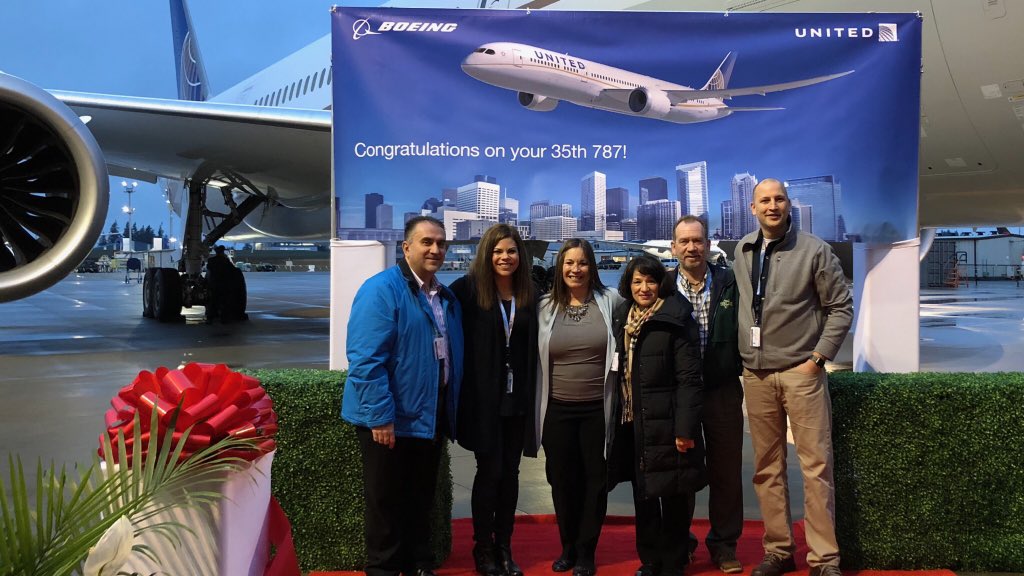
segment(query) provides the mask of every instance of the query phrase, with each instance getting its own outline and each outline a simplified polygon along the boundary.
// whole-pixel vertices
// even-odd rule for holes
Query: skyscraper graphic
[[[606,231],[606,174],[595,171],[584,176],[581,181],[581,213],[579,231]]]
[[[733,238],[731,234],[735,227],[734,218],[739,215],[735,213],[733,206],[732,200],[726,200],[721,202],[721,222],[722,227],[719,232],[722,238]]]
[[[365,223],[364,227],[372,229],[378,227],[377,224],[376,210],[379,205],[383,204],[383,196],[378,193],[370,193],[364,195],[365,209]]]
[[[800,199],[791,199],[791,212],[792,226],[794,230],[811,232],[813,224],[813,214],[811,206],[803,203]]]
[[[668,199],[668,187],[666,179],[659,177],[652,177],[639,180],[639,201],[641,205],[654,200]]]
[[[733,228],[724,232],[727,238],[738,239],[757,229],[757,222],[749,207],[753,199],[753,190],[758,182],[757,177],[747,172],[734,175],[731,182],[731,198],[733,210]]]
[[[628,189],[621,187],[607,188],[606,195],[606,221],[607,229],[612,230],[621,230],[621,221],[629,216],[628,212],[629,200]]]
[[[498,221],[500,189],[499,184],[483,181],[477,181],[461,186],[457,190],[457,210],[465,212],[474,212],[478,215],[480,220]]]
[[[839,200],[840,192],[833,175],[821,176],[788,180],[786,184],[790,200],[798,200],[803,205],[812,207],[812,223],[810,227],[803,226],[803,231],[808,231],[822,239],[828,241],[840,240],[838,234],[837,217],[839,213]]]
[[[375,228],[384,229],[390,229],[394,228],[393,223],[393,206],[386,203],[382,203],[376,207],[375,220],[376,218],[376,224]]]
[[[678,198],[683,213],[700,217],[704,222],[708,222],[709,212],[709,205],[707,179],[707,164],[705,160],[699,162],[684,164],[676,166],[676,178]]]
[[[671,239],[673,226],[681,215],[679,201],[666,200],[654,200],[638,206],[637,229],[638,240],[660,240]]]

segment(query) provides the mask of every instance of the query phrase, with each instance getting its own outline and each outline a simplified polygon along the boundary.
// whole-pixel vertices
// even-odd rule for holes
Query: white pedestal
[[[916,239],[887,246],[854,245],[854,300],[855,312],[853,330],[853,370],[859,372],[915,372],[919,370],[919,358],[920,242]]]
[[[176,548],[166,538],[151,531],[145,534],[141,540],[153,550],[161,561],[159,566],[137,553],[120,569],[125,572],[172,574],[179,576],[262,576],[269,557],[269,536],[267,524],[271,484],[271,471],[274,451],[255,460],[248,469],[236,473],[221,483],[194,487],[195,490],[218,490],[225,496],[209,510],[179,508],[153,522],[174,521],[186,526],[194,532],[178,531],[182,543]],[[182,496],[169,494],[162,497],[173,498]]]
[[[331,240],[331,264],[329,366],[330,370],[342,370],[347,368],[346,343],[347,326],[353,300],[358,290],[365,280],[388,267],[387,248],[384,244],[374,241],[353,241]]]

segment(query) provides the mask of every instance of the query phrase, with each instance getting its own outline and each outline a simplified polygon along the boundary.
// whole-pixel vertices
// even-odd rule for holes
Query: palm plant
[[[147,433],[135,413],[130,439],[120,429],[114,444],[106,434],[102,436],[102,459],[94,454],[91,465],[82,470],[36,464],[34,503],[30,497],[23,466],[19,457],[9,455],[9,484],[0,479],[0,576],[50,576],[77,573],[87,576],[115,575],[126,558],[109,550],[129,550],[125,541],[117,542],[115,536],[128,530],[133,537],[150,530],[178,545],[180,531],[191,531],[187,526],[163,519],[171,508],[186,507],[204,510],[223,496],[209,487],[248,465],[246,456],[255,454],[256,440],[229,437],[190,454],[185,447],[191,429],[175,433],[173,420],[164,433],[159,432],[157,411],[153,410]],[[145,545],[132,543],[131,550],[159,563],[152,549]],[[110,560],[101,558],[85,564],[94,546],[98,556],[108,553]],[[156,497],[169,492],[177,496],[170,499]],[[102,547],[96,545],[107,532]]]

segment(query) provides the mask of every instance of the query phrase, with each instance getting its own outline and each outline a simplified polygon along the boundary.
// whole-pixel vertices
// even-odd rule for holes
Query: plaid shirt
[[[677,271],[677,289],[693,306],[693,318],[698,322],[700,342],[700,350],[702,361],[706,350],[711,300],[711,289],[712,279],[710,266],[708,265],[703,285],[694,290],[681,271]]]

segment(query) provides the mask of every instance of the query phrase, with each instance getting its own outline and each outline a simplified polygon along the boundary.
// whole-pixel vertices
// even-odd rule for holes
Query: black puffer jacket
[[[698,328],[691,315],[693,306],[678,293],[666,297],[663,305],[642,327],[634,349],[632,385],[634,445],[632,449],[616,439],[615,431],[621,420],[621,387],[616,388],[616,413],[608,432],[609,490],[618,483],[636,476],[641,496],[645,498],[668,496],[698,491],[707,485],[703,443],[700,432],[700,416],[703,397]],[[627,301],[616,308],[613,320],[621,379],[626,362],[624,329],[632,301]],[[675,447],[676,436],[695,440],[696,446],[680,454]]]

